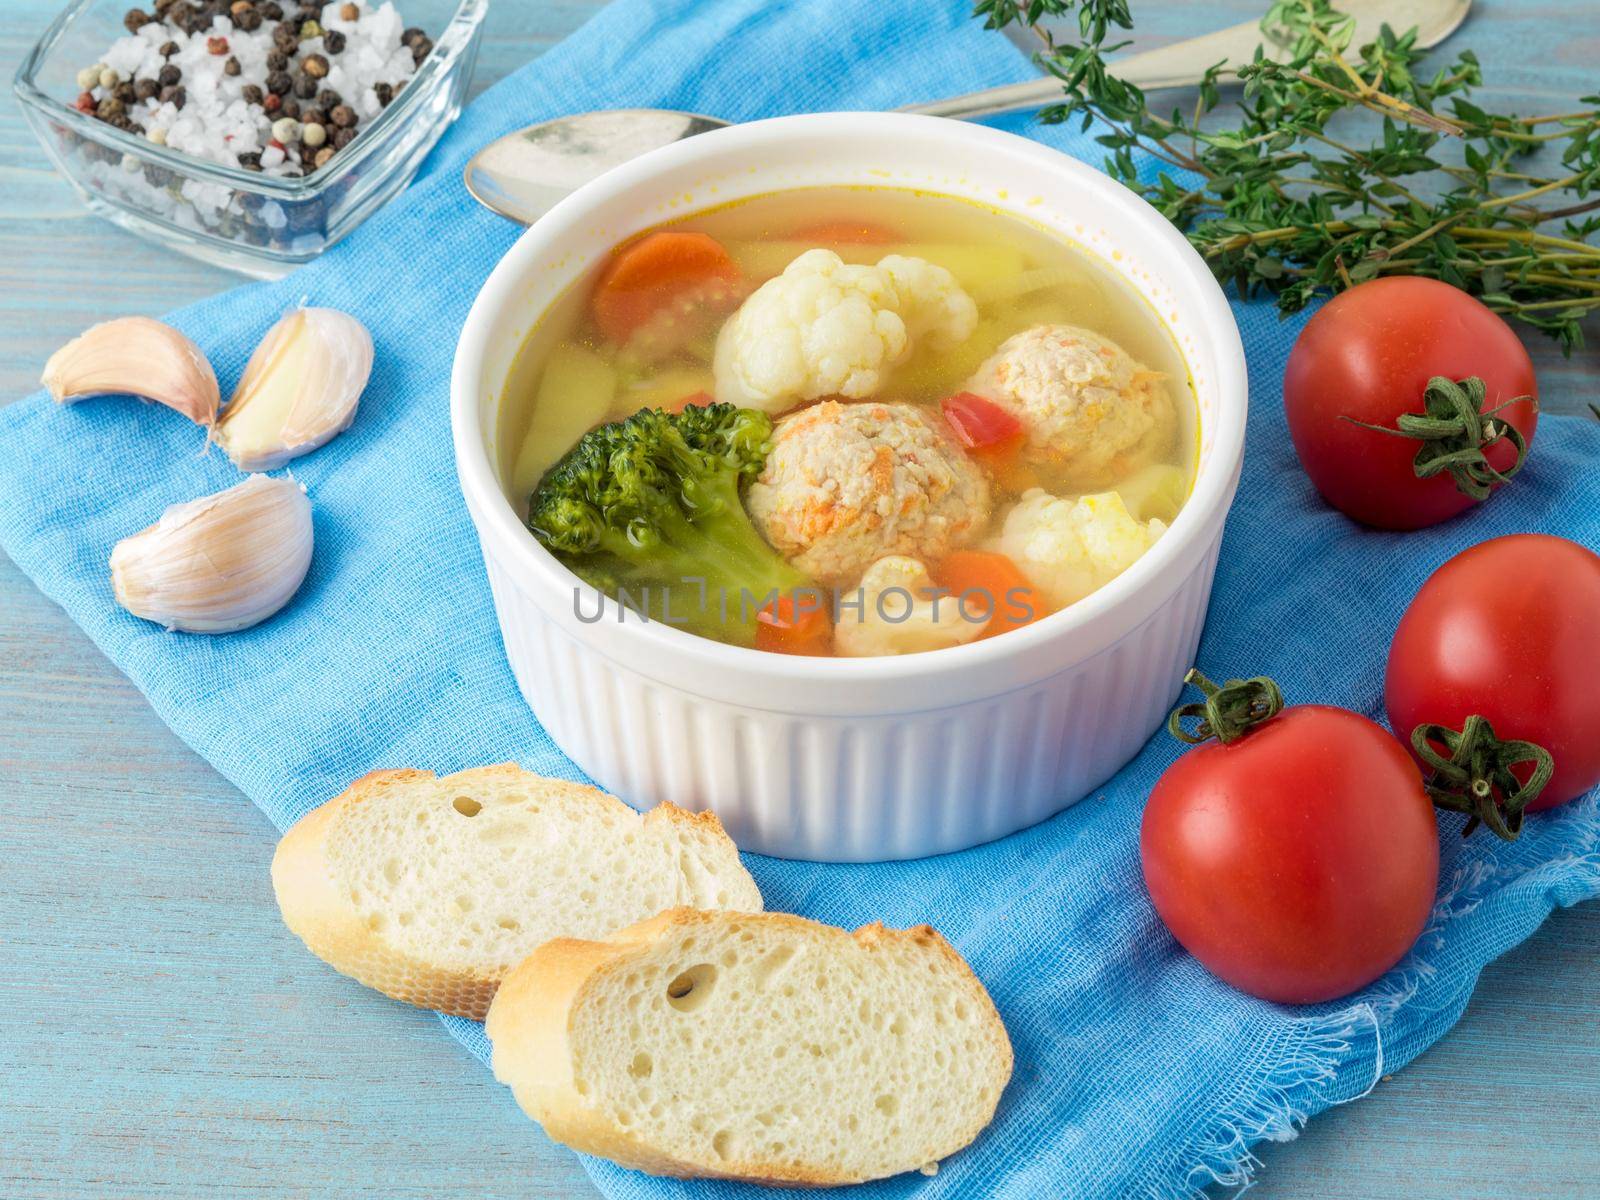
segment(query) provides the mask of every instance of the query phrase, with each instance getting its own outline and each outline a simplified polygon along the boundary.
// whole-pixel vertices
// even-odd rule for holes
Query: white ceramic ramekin
[[[646,155],[581,188],[525,233],[485,283],[460,335],[452,382],[453,433],[460,483],[479,536],[509,661],[526,700],[557,744],[599,784],[641,808],[663,801],[715,811],[742,849],[792,858],[853,861],[915,857],[970,847],[1036,823],[1075,802],[1126,763],[1163,719],[1196,652],[1226,516],[1241,466],[1248,389],[1241,341],[1224,296],[1195,252],[1155,210],[1098,171],[1036,143],[985,127],[920,116],[850,113],[781,118],[712,132]],[[1051,229],[1109,263],[1140,292],[1168,326],[1190,367],[1202,413],[1196,490],[1166,536],[1124,574],[1080,603],[1022,630],[955,649],[878,659],[799,659],[730,647],[622,611],[609,601],[597,623],[577,619],[573,576],[525,531],[503,489],[495,445],[500,395],[521,341],[553,300],[621,239],[674,216],[758,194],[814,185],[902,186],[969,198]],[[593,618],[595,599],[586,588],[582,615]]]

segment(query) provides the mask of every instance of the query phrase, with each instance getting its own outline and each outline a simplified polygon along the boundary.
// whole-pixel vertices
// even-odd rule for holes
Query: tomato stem
[[[1269,677],[1254,677],[1248,680],[1231,679],[1219,687],[1197,669],[1190,669],[1183,681],[1203,692],[1204,700],[1180,705],[1169,717],[1168,730],[1176,738],[1188,744],[1200,744],[1214,737],[1224,744],[1237,740],[1255,726],[1276,716],[1284,707],[1284,698],[1277,684]],[[1198,723],[1192,731],[1184,727],[1183,720],[1197,717]]]
[[[1437,807],[1470,815],[1462,836],[1469,835],[1481,822],[1504,840],[1513,841],[1520,835],[1525,808],[1537,798],[1554,774],[1554,756],[1534,742],[1497,738],[1489,721],[1476,713],[1467,718],[1460,732],[1439,724],[1421,724],[1412,731],[1411,744],[1418,757],[1433,770],[1433,778],[1424,786]],[[1534,767],[1524,783],[1511,768],[1530,762]]]
[[[1341,418],[1363,428],[1420,442],[1413,463],[1416,476],[1423,480],[1448,472],[1461,492],[1480,503],[1489,496],[1494,486],[1508,482],[1523,468],[1529,449],[1523,434],[1507,421],[1493,419],[1503,409],[1532,397],[1515,397],[1485,412],[1481,409],[1486,396],[1486,384],[1476,375],[1457,382],[1443,376],[1433,376],[1425,387],[1422,413],[1407,412],[1397,418],[1395,428],[1359,421],[1347,416]],[[1515,462],[1503,472],[1493,468],[1484,451],[1504,438],[1516,450]]]

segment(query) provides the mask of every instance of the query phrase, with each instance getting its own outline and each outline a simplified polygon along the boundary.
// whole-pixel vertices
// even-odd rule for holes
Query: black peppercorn
[[[263,17],[257,10],[249,9],[234,18],[235,27],[241,31],[253,32],[259,29],[263,22]]]
[[[175,108],[181,110],[186,102],[186,90],[182,85],[164,87],[159,96],[160,102],[173,104]]]
[[[422,29],[415,27],[408,27],[402,32],[400,40],[402,45],[409,47],[417,40],[426,36]]]
[[[131,81],[124,81],[120,82],[112,89],[111,94],[125,105],[132,103],[136,98],[134,86]]]
[[[176,85],[182,78],[181,68],[174,64],[168,63],[161,68],[157,77],[158,83],[164,87]]]
[[[216,14],[211,9],[192,9],[193,15],[191,21],[191,32],[199,33],[209,30],[213,23]]]
[[[329,70],[329,62],[327,58],[319,54],[313,54],[306,57],[300,64],[305,75],[317,79],[325,77]]]
[[[135,33],[143,26],[153,19],[150,15],[138,9],[130,9],[124,15],[123,22],[125,29],[130,33]]]
[[[266,89],[270,93],[282,96],[290,91],[293,81],[287,72],[281,71],[275,71],[268,74],[265,83]]]
[[[326,30],[323,36],[324,49],[330,54],[340,54],[346,46],[346,35],[337,30]]]
[[[190,31],[194,21],[194,11],[185,5],[180,4],[175,6],[166,18],[168,24],[177,30],[186,32]]]
[[[156,97],[161,89],[158,81],[146,77],[138,79],[134,84],[134,94],[136,100],[143,101]]]
[[[343,127],[334,130],[331,137],[331,145],[336,151],[345,149],[355,138],[358,132],[353,128]]]
[[[342,128],[349,128],[354,126],[358,119],[353,109],[346,105],[341,104],[332,108],[328,115],[333,125]]]
[[[224,73],[229,76],[239,76],[242,70],[242,66],[236,56],[231,56],[224,62]]]
[[[285,98],[280,105],[279,116],[300,119],[303,111],[300,102],[293,98]]]
[[[296,96],[302,99],[309,100],[317,96],[318,84],[316,79],[304,73],[295,77],[293,84],[293,91]]]
[[[414,63],[419,64],[426,58],[433,48],[433,42],[428,37],[423,37],[411,44]]]
[[[324,88],[315,97],[316,106],[325,111],[329,111],[343,104],[342,96],[331,88]]]
[[[163,14],[173,7],[177,0],[154,0],[153,8],[156,14]]]
[[[312,125],[327,126],[327,115],[319,108],[307,106],[302,109],[300,119],[304,125]]]
[[[386,106],[392,101],[394,93],[392,86],[386,82],[378,82],[373,85],[375,96],[381,105]]]
[[[289,56],[276,48],[268,51],[265,60],[265,64],[269,72],[286,70],[289,64]]]
[[[240,166],[247,170],[259,172],[261,170],[260,157],[259,153],[251,152],[238,155],[237,159]]]
[[[96,109],[96,114],[100,119],[110,122],[124,114],[124,103],[114,96],[109,96],[99,102]]]
[[[174,41],[166,41],[160,48],[159,53],[164,58],[169,58],[178,53],[180,46]]]
[[[298,49],[299,39],[294,29],[287,24],[280,24],[275,29],[273,35],[273,45],[286,54],[292,54]]]
[[[282,20],[284,13],[283,7],[274,0],[266,0],[266,2],[259,5],[258,10],[266,20]]]
[[[241,96],[246,103],[261,104],[264,99],[264,92],[260,86],[253,84],[245,84],[241,90]]]

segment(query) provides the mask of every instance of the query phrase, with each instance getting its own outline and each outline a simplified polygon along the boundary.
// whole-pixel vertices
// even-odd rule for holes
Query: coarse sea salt
[[[180,69],[185,102],[182,108],[154,97],[127,105],[127,117],[146,134],[159,129],[169,149],[234,167],[240,154],[259,154],[262,173],[277,176],[301,175],[301,146],[271,146],[273,115],[243,97],[246,85],[262,86],[268,74],[267,56],[273,49],[273,22],[264,22],[254,31],[239,30],[227,16],[217,16],[206,30],[190,34],[156,19],[112,43],[100,60],[123,80],[154,79],[168,63]],[[318,21],[325,30],[341,33],[346,41],[340,53],[328,53],[322,36],[302,40],[288,67],[291,74],[311,55],[322,55],[330,65],[319,86],[337,91],[364,124],[384,109],[373,85],[386,83],[397,91],[417,72],[412,50],[401,43],[403,20],[392,2],[375,6],[357,2],[358,17],[349,21],[341,15],[343,4],[328,4]],[[205,220],[216,199],[201,194],[189,197]],[[216,38],[226,39],[227,53],[213,53],[208,43]],[[97,103],[110,95],[111,89],[95,86],[89,93]],[[238,75],[228,75],[224,66],[230,56],[241,65]],[[171,57],[162,57],[160,47],[170,41],[179,47]]]

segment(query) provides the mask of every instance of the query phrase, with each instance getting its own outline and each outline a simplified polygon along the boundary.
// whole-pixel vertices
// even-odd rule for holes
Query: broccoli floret
[[[687,407],[675,414],[652,408],[590,431],[546,473],[532,497],[527,525],[537,539],[586,582],[659,620],[671,615],[672,623],[719,640],[746,645],[753,643],[761,597],[813,587],[811,580],[777,553],[753,526],[742,503],[741,491],[760,474],[771,446],[772,422],[768,414],[727,404]]]

